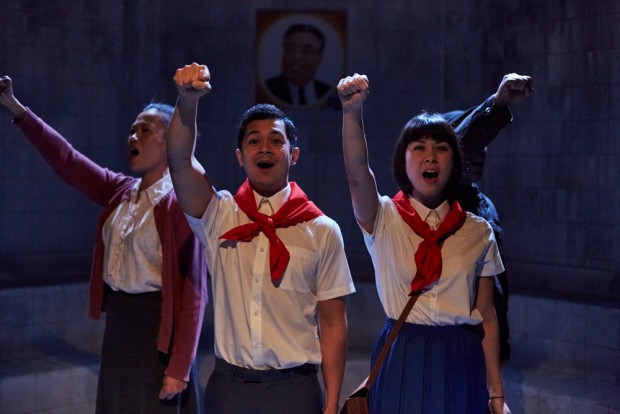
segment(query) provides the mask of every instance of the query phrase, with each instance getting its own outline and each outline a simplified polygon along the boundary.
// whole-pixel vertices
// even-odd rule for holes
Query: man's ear
[[[243,163],[241,150],[237,148],[235,151],[235,154],[237,158],[238,162],[241,167],[243,167],[244,164]]]
[[[300,152],[300,148],[298,147],[294,147],[291,151],[291,165],[296,165],[297,162],[299,158]]]

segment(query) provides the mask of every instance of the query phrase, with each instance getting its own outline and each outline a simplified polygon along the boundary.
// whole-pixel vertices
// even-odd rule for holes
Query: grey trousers
[[[215,368],[208,381],[205,391],[205,413],[212,414],[311,414],[321,414],[323,406],[323,397],[317,374],[317,366],[308,364],[285,370],[250,370],[232,365],[220,359],[216,359]]]

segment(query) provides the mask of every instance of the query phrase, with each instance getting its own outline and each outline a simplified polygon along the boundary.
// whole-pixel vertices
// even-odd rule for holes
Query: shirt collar
[[[288,183],[283,189],[269,197],[264,197],[259,194],[253,190],[255,201],[258,206],[263,198],[266,198],[269,202],[273,210],[274,214],[277,212],[288,199],[290,195],[291,191],[290,183]]]
[[[156,205],[165,196],[173,189],[173,186],[170,175],[167,169],[162,178],[147,188],[144,192],[151,205]],[[132,189],[132,199],[135,199],[136,194],[138,191],[142,179],[138,179],[134,185]]]
[[[431,209],[427,207],[414,198],[413,197],[409,197],[410,202],[415,211],[419,214],[420,218],[424,221],[428,215]],[[443,221],[445,217],[448,213],[450,209],[450,205],[446,199],[438,207],[434,209],[438,214],[440,218],[440,221]]]

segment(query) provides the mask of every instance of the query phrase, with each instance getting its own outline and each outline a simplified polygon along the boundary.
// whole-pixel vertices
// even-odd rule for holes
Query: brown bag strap
[[[411,295],[408,301],[400,315],[395,325],[391,331],[378,356],[372,368],[364,388],[370,389],[380,371],[385,359],[405,320],[413,307],[419,296],[419,292]]]

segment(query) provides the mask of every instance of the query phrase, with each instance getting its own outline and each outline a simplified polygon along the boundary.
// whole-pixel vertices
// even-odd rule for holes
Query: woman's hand
[[[491,414],[511,414],[511,411],[505,402],[504,398],[495,398],[493,399],[489,399],[488,406],[489,410]]]
[[[11,78],[7,76],[0,76],[0,104],[4,105],[8,109],[12,112],[16,120],[21,120],[25,116],[26,112],[25,108],[15,97],[13,93],[12,82]]]
[[[172,399],[187,388],[188,383],[184,381],[180,380],[164,375],[163,382],[163,386],[159,394],[159,399]]]

